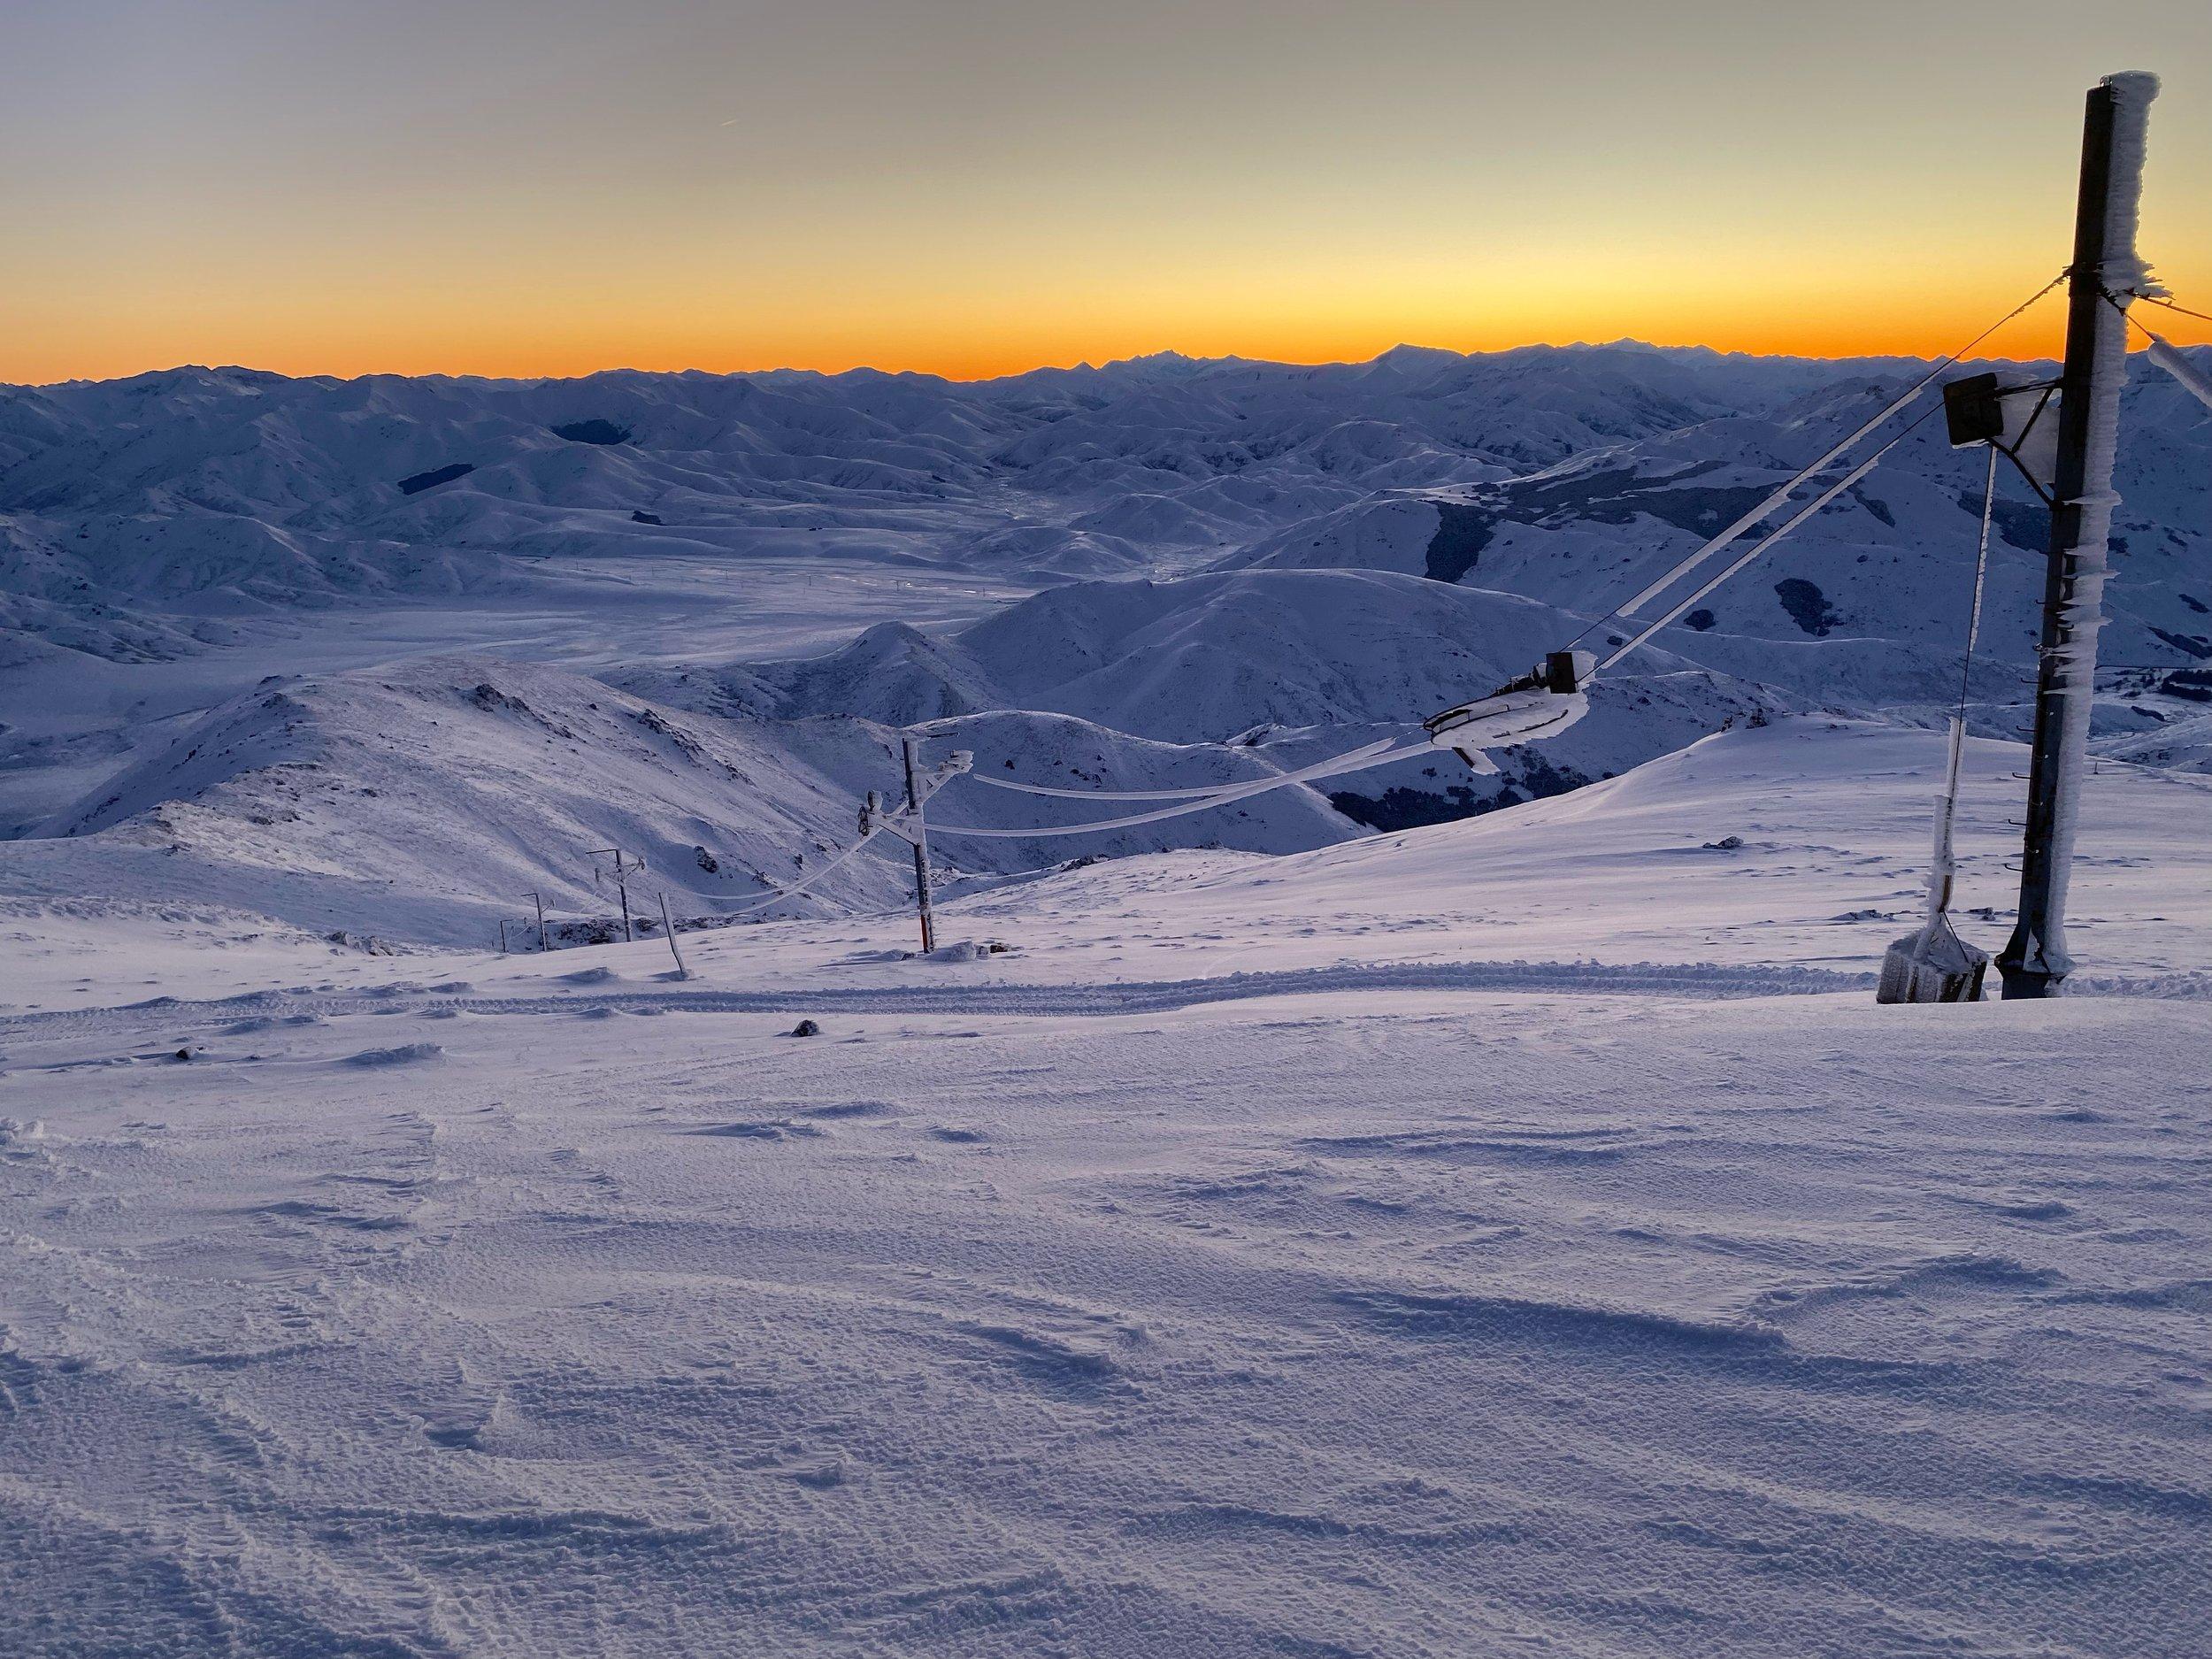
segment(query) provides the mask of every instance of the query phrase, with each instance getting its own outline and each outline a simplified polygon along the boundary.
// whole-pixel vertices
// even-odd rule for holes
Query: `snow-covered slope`
[[[946,936],[1012,948],[914,959],[902,913],[693,935],[681,982],[658,941],[503,959],[481,950],[389,961],[281,935],[218,946],[189,915],[96,927],[81,913],[0,917],[16,1008],[0,1022],[0,1590],[12,1654],[239,1654],[951,1655],[1626,1655],[1855,1659],[1872,1653],[2173,1659],[2198,1642],[2212,1499],[2205,1378],[2212,893],[2202,781],[2110,764],[2089,779],[2078,949],[2139,995],[1921,1009],[1876,1007],[1866,980],[1914,894],[1940,735],[1804,721],[1732,733],[1566,799],[1284,859],[1182,850],[949,902]],[[1971,746],[1965,902],[2002,902],[2016,745]]]
[[[727,718],[659,706],[579,674],[476,658],[431,658],[309,680],[273,682],[219,709],[27,839],[0,843],[0,879],[15,894],[226,906],[242,915],[400,941],[475,942],[495,933],[499,918],[531,918],[534,888],[554,916],[611,918],[620,912],[602,849],[620,848],[650,873],[631,894],[635,912],[657,914],[657,893],[685,920],[888,903],[907,891],[911,876],[891,842],[811,881],[853,838],[857,802],[872,787],[896,796],[897,736],[869,720]],[[1110,788],[1118,781],[1212,784],[1267,775],[1264,762],[1240,750],[1181,750],[1061,717],[1015,712],[962,721],[946,729],[944,749],[965,742],[1010,772]],[[942,875],[1013,870],[1076,856],[1199,843],[1284,853],[1326,844],[1356,830],[1311,791],[1293,788],[1205,813],[1187,824],[1048,842],[971,842],[939,857]],[[940,803],[941,818],[1017,825],[1071,821],[1048,801],[972,796]],[[805,897],[764,908],[762,901],[803,884]]]

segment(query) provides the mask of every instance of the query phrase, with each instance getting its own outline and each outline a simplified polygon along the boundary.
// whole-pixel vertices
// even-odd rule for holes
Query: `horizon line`
[[[468,380],[524,383],[587,380],[606,375],[695,376],[726,380],[757,376],[810,376],[828,380],[859,375],[934,381],[956,386],[983,386],[1038,374],[1096,373],[1148,363],[1179,362],[1195,365],[1239,365],[1306,371],[1371,366],[1398,354],[1425,354],[1469,361],[1530,353],[1635,349],[1659,355],[1695,353],[1720,358],[1846,365],[1866,363],[1928,364],[1942,360],[1942,354],[1870,351],[1845,354],[1732,349],[1699,342],[1665,343],[1624,335],[1611,340],[1561,342],[1532,341],[1489,349],[1466,350],[1402,342],[1365,358],[1277,358],[1228,353],[1217,356],[1194,356],[1171,347],[1094,362],[1042,363],[1005,373],[965,376],[916,368],[888,369],[864,362],[833,370],[791,365],[722,370],[692,366],[660,369],[615,364],[578,373],[496,373],[434,370],[290,373],[240,363],[176,363],[119,374],[76,376],[50,380],[1,381],[12,389],[33,391],[116,384],[175,373],[237,373],[289,381],[328,380],[342,383],[379,379]],[[2015,357],[1980,357],[1958,360],[2029,364],[2057,360],[2055,355]]]

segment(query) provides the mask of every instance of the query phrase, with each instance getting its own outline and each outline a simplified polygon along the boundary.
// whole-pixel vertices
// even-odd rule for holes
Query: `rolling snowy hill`
[[[60,904],[102,894],[111,907],[205,905],[309,930],[446,944],[481,942],[507,918],[522,941],[535,889],[554,918],[612,920],[620,913],[603,849],[619,847],[649,872],[631,894],[634,913],[657,921],[657,894],[685,923],[895,905],[910,891],[910,868],[889,842],[813,881],[855,835],[856,804],[870,788],[896,795],[897,733],[868,719],[733,720],[657,705],[580,674],[478,659],[431,657],[376,670],[271,683],[217,710],[27,838],[0,842],[0,884],[24,899]],[[1212,785],[1267,776],[1271,769],[1255,751],[1152,742],[1056,715],[1007,712],[953,723],[938,752],[970,743],[1010,773],[1107,788],[1117,783]],[[1053,841],[972,841],[940,850],[941,879],[1187,844],[1282,853],[1326,845],[1358,830],[1311,790],[1293,787],[1159,826]],[[936,803],[941,820],[1041,825],[1071,820],[1054,802],[956,792]]]

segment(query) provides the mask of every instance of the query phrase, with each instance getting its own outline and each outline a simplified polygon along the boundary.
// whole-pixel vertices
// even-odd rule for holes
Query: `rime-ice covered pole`
[[[2061,408],[2018,921],[1998,963],[2007,999],[2051,995],[2071,968],[2063,926],[2082,773],[2087,751],[2097,642],[2108,560],[2119,397],[2126,379],[2126,303],[2129,293],[2147,280],[2135,249],[2149,105],[2159,90],[2155,75],[2129,72],[2108,77],[2087,95]]]

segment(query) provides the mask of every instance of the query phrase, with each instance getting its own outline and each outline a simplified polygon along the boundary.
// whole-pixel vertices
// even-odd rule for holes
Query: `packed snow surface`
[[[18,902],[0,1041],[0,1587],[12,1651],[35,1655],[2178,1655],[2200,1644],[2211,1560],[2212,1010],[2203,780],[2112,764],[2088,780],[2080,950],[2101,976],[2055,1002],[1877,1008],[1870,970],[1925,879],[1915,856],[1943,761],[1939,733],[1802,719],[1728,733],[1570,796],[1285,857],[1194,850],[1121,860],[949,902],[935,958],[910,956],[910,911],[687,934],[685,979],[660,941],[552,953],[379,955],[167,906]],[[1969,936],[2000,936],[2011,744],[1970,745],[1961,887]]]

